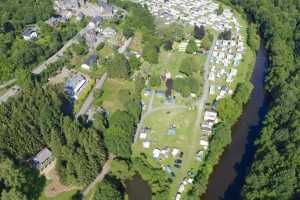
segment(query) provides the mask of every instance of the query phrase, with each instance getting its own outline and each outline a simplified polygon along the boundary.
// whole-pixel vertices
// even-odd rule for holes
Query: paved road
[[[102,181],[106,174],[108,174],[110,170],[111,164],[111,163],[115,157],[114,155],[110,154],[108,159],[103,166],[101,171],[94,180],[94,181],[89,184],[81,193],[82,195],[82,199],[86,199],[85,198],[89,193],[95,186],[98,183]]]
[[[33,74],[39,74],[44,70],[46,69],[49,64],[56,62],[59,58],[63,56],[64,51],[73,44],[78,42],[78,36],[83,35],[81,34],[85,33],[88,28],[88,25],[79,32],[71,39],[57,52],[56,53],[41,64],[32,71]]]
[[[195,133],[199,128],[202,115],[204,108],[209,96],[209,79],[208,81],[210,61],[212,57],[212,53],[215,46],[216,40],[217,40],[217,36],[215,34],[214,39],[212,45],[208,53],[208,55],[206,61],[204,65],[204,83],[202,95],[200,98],[197,103],[197,114],[195,122],[194,131]]]
[[[124,46],[122,46],[118,49],[118,53],[121,54],[123,54],[127,49],[131,43],[132,41],[132,37],[131,37],[125,41],[123,45]]]
[[[105,75],[102,75],[101,79],[97,79],[96,82],[95,86],[94,87],[85,100],[80,109],[79,112],[76,113],[76,119],[79,116],[87,113],[91,106],[94,98],[94,94],[95,90],[101,89],[107,77],[107,73],[103,74]]]
[[[152,89],[151,97],[148,105],[147,112],[150,112],[151,111],[153,107],[153,103],[155,95],[155,91],[153,90]]]

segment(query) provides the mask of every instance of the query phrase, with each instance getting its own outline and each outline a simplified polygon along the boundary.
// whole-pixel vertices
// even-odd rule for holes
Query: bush
[[[186,53],[191,54],[192,54],[198,50],[198,48],[194,40],[192,39],[190,40],[189,41],[186,49]]]

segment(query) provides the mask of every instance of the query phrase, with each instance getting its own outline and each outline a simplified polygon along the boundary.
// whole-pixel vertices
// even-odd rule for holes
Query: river
[[[264,79],[267,62],[266,52],[262,43],[257,54],[255,67],[252,76],[251,81],[254,86],[249,102],[244,107],[243,113],[237,123],[232,127],[232,142],[226,149],[220,159],[218,164],[211,175],[206,193],[202,199],[207,200],[241,200],[240,194],[246,172],[252,162],[255,150],[254,141],[260,132],[262,120],[267,110],[267,102],[264,91]]]
[[[127,181],[126,184],[126,191],[128,194],[129,200],[151,200],[151,189],[147,182],[142,179],[140,175],[136,175],[132,177],[132,179]]]

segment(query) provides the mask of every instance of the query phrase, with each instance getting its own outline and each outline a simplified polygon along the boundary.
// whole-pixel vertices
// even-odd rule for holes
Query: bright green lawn
[[[133,51],[142,52],[142,35],[141,31],[136,31],[134,34],[133,40],[132,41],[129,47],[129,49],[131,49]]]
[[[114,112],[120,109],[121,111],[123,108],[123,106],[121,101],[120,100],[118,95],[120,90],[123,89],[129,89],[129,90],[133,89],[133,83],[129,81],[122,80],[116,79],[107,79],[104,84],[103,89],[104,93],[103,94],[102,100],[103,98],[103,104],[104,108],[108,110],[110,112]]]
[[[187,58],[194,59],[199,66],[199,71],[203,69],[204,61],[205,63],[206,56],[195,55],[191,55],[183,52],[173,51],[166,51],[162,50],[160,53],[159,60],[159,64],[153,64],[151,65],[151,69],[153,72],[154,73],[160,74],[163,70],[167,70],[171,72],[172,76],[174,77],[179,74],[179,68],[183,60]]]

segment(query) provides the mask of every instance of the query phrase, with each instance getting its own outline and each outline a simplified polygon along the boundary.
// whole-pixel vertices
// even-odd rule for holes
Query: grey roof
[[[42,163],[52,156],[52,152],[47,148],[45,148],[41,150],[33,159],[35,162]]]
[[[102,21],[102,17],[100,16],[95,16],[92,20],[92,21],[94,24],[98,24]]]
[[[97,56],[96,55],[92,55],[83,63],[85,64],[89,66],[90,66],[96,62],[97,60]]]
[[[25,36],[29,36],[34,32],[36,32],[33,28],[29,27],[30,28],[26,28],[23,32],[22,35]]]
[[[87,80],[86,79],[84,76],[77,74],[73,76],[66,81],[65,84],[64,88],[67,94],[72,96],[73,94],[74,96],[73,91],[74,89],[78,84],[80,82],[83,80]]]

